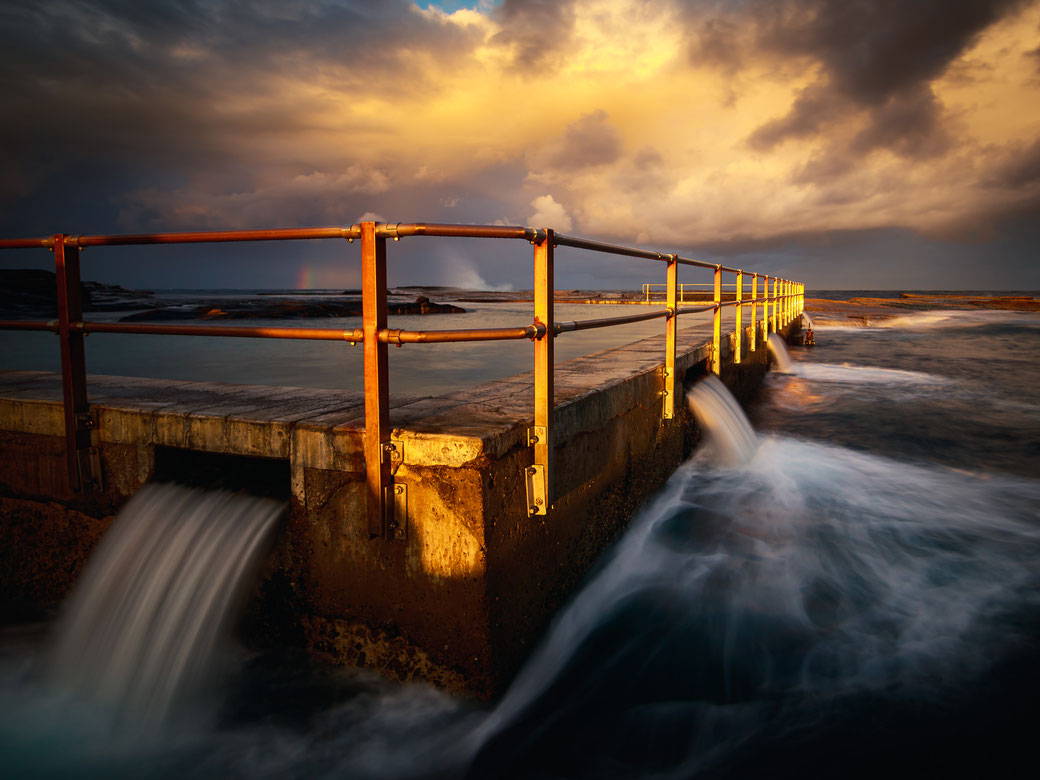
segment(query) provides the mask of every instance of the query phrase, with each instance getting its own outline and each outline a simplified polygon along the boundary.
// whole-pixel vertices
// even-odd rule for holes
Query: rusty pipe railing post
[[[762,310],[762,343],[768,345],[769,329],[769,311],[768,307],[769,289],[769,276],[764,274],[763,281]]]
[[[386,239],[375,235],[375,221],[361,222],[362,280],[363,306],[365,419],[364,448],[366,467],[367,527],[370,537],[380,537],[386,534],[387,507],[393,505],[387,494],[392,487],[390,453],[386,445],[390,444],[387,345],[378,339],[378,332],[387,326],[386,279]]]
[[[742,323],[742,314],[743,270],[738,270],[736,274],[735,297],[735,348],[734,363],[739,364],[741,361],[741,357],[743,340]]]
[[[544,334],[534,340],[534,369],[535,393],[534,426],[528,438],[533,449],[533,465],[527,469],[527,496],[530,515],[546,515],[553,502],[554,494],[554,337],[555,331],[554,308],[554,230],[546,229],[544,241],[534,244],[534,303],[535,325],[544,327]]]
[[[716,265],[714,273],[714,291],[713,334],[711,364],[711,369],[714,374],[719,375],[721,371],[721,351],[720,347],[721,339],[721,265]]]
[[[749,347],[750,352],[755,352],[757,344],[757,295],[758,273],[752,273],[751,306],[750,338]]]
[[[58,317],[63,396],[67,470],[70,489],[75,492],[84,492],[100,488],[100,470],[95,451],[91,447],[91,430],[94,426],[90,416],[86,384],[84,333],[70,329],[70,323],[82,321],[80,250],[77,246],[66,246],[64,234],[57,234],[52,237],[56,274]]]
[[[778,301],[779,279],[774,276],[773,283],[772,306],[771,329],[773,333],[777,333],[778,321]]]
[[[673,419],[675,411],[676,385],[676,372],[675,367],[677,344],[677,322],[678,316],[677,293],[677,275],[678,263],[676,254],[672,254],[668,260],[667,269],[667,308],[671,311],[666,320],[666,350],[663,381],[663,419]]]

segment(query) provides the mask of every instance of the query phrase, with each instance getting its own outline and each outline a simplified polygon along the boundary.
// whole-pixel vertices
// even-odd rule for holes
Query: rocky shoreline
[[[868,326],[875,322],[893,318],[907,313],[940,309],[955,310],[977,310],[981,309],[1040,312],[1040,299],[1029,296],[985,296],[901,293],[899,298],[858,297],[847,300],[837,300],[817,298],[805,298],[805,310],[816,325]]]
[[[133,313],[120,318],[120,322],[195,320],[275,319],[295,319],[333,317],[362,317],[362,300],[336,300],[328,298],[320,300],[216,300],[196,305],[186,305],[160,308]],[[464,313],[465,309],[453,305],[434,302],[423,296],[418,296],[413,302],[387,303],[388,315],[418,315]]]
[[[237,297],[199,295],[188,300],[163,298],[150,291],[135,290],[119,286],[86,281],[81,286],[83,312],[132,312],[120,318],[119,322],[148,322],[190,320],[295,319],[362,316],[362,303],[358,290],[348,290],[338,294],[307,291],[276,293],[267,292]],[[0,319],[55,319],[57,314],[56,277],[53,271],[29,269],[0,270]],[[387,302],[388,313],[395,315],[419,315],[465,313],[465,309],[455,305],[435,302],[425,295],[416,295],[413,300]],[[420,288],[407,288],[407,298],[415,290]]]
[[[46,270],[26,269],[4,270],[0,272],[0,318],[18,319],[36,317],[53,318],[57,317],[56,273]],[[119,286],[87,281],[81,283],[81,302],[84,311],[117,311],[131,309],[150,308],[162,305],[152,291],[135,290]]]

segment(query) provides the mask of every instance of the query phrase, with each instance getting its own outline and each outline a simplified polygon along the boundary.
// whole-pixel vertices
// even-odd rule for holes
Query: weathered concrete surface
[[[0,373],[0,565],[0,598],[22,612],[52,608],[69,588],[89,551],[122,503],[156,473],[157,447],[288,461],[290,509],[281,542],[267,569],[251,630],[254,636],[306,642],[317,654],[337,662],[374,667],[398,679],[425,678],[451,689],[488,696],[506,684],[565,597],[643,500],[659,488],[700,436],[684,403],[673,420],[661,419],[663,335],[557,366],[555,419],[558,498],[545,518],[527,516],[523,470],[533,462],[525,431],[532,423],[533,377],[527,373],[438,398],[392,396],[390,425],[405,455],[395,479],[408,487],[407,540],[369,540],[364,519],[363,397],[345,392],[90,376],[90,402],[99,419],[94,435],[103,466],[103,493],[72,494],[66,481],[60,379],[44,372]],[[745,337],[743,362],[732,363],[732,340],[723,342],[723,379],[741,397],[756,387],[768,365],[768,349],[749,354]],[[705,371],[709,352],[704,326],[680,331],[678,374],[691,377]]]

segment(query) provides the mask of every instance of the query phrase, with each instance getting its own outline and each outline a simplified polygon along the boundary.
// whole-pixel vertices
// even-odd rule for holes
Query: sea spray
[[[220,642],[224,638],[270,534],[285,507],[280,502],[224,492],[206,492],[177,485],[146,485],[127,503],[95,551],[65,606],[56,631],[50,667],[53,684],[102,705],[119,726],[151,730],[162,726],[206,684],[219,661]]]

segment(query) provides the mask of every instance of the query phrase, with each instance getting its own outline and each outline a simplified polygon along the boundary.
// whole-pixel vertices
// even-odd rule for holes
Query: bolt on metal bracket
[[[524,471],[529,515],[546,515],[548,510],[546,498],[545,466],[536,464],[528,467]]]
[[[92,431],[98,429],[98,421],[96,409],[90,409],[90,410],[76,414],[76,425],[78,430]]]
[[[386,488],[386,499],[385,503],[387,514],[386,523],[388,539],[402,541],[407,538],[407,485],[398,483]]]
[[[532,426],[527,433],[527,446],[533,446],[541,441],[546,441],[548,436],[546,426]]]

